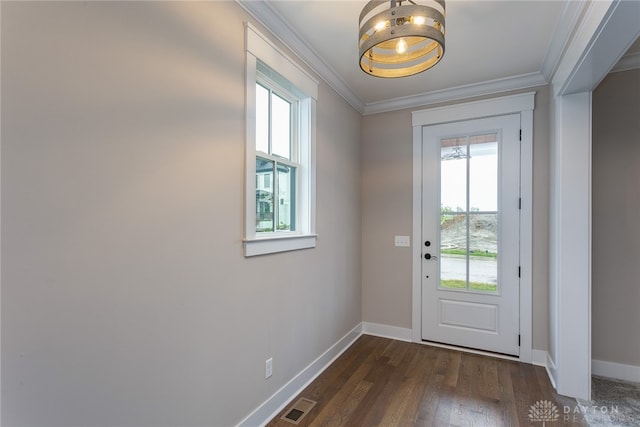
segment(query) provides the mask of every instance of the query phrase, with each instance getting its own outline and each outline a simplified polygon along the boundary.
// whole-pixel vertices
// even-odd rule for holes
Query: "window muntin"
[[[441,148],[440,179],[441,228],[440,233],[440,287],[455,290],[459,289],[478,292],[498,292],[498,278],[499,249],[497,242],[499,221],[498,204],[498,176],[499,172],[498,153],[500,146],[498,133],[485,134],[441,139],[440,144]]]
[[[256,187],[256,234],[263,235],[270,233],[295,232],[298,212],[297,204],[298,172],[302,167],[297,156],[299,143],[296,124],[299,113],[300,103],[294,94],[290,93],[266,76],[259,73],[256,88],[256,181],[263,184]]]

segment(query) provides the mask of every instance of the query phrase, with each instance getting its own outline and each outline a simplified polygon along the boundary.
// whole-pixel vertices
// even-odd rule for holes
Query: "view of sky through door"
[[[440,288],[457,289],[471,291],[494,292],[498,291],[498,172],[498,133],[483,134],[441,139],[440,192],[441,217],[440,222]]]

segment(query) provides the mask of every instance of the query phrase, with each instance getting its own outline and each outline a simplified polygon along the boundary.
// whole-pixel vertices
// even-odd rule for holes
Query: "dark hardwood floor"
[[[553,422],[546,416],[547,425],[584,426],[578,422],[564,420],[563,406],[575,407],[575,400],[557,395],[551,385],[544,368],[527,364],[429,346],[363,335],[297,397],[291,403],[302,397],[318,402],[300,422],[298,426],[459,426],[463,427],[542,426],[542,420],[529,418],[531,406],[540,401],[551,401],[557,408],[558,420]],[[269,423],[269,427],[292,427],[292,423],[279,418],[289,410],[290,405]]]

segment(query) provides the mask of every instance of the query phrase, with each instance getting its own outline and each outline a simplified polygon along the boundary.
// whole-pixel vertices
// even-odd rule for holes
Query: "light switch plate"
[[[410,245],[410,237],[408,236],[395,236],[395,246],[398,247],[409,247]]]
[[[271,377],[273,372],[273,360],[274,359],[270,358],[265,361],[265,379],[267,379]]]

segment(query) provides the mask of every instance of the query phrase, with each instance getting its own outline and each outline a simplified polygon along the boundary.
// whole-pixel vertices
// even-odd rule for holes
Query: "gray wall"
[[[237,423],[361,321],[361,116],[325,84],[320,84],[317,129],[317,249],[245,259],[242,254],[244,157],[244,28],[245,12],[233,2],[189,3],[131,2],[2,3],[2,156],[1,160],[2,232],[2,426],[177,426],[223,426]],[[274,377],[264,380],[264,361],[274,358]]]
[[[412,329],[412,303],[411,252],[408,248],[394,247],[393,235],[412,235],[412,138],[411,111],[421,108],[365,116],[363,128],[363,242],[362,247],[363,321]],[[536,94],[534,115],[533,228],[533,349],[548,350],[548,260],[549,128],[549,90],[547,86],[534,88]]]
[[[593,92],[592,177],[592,359],[624,364],[640,366],[640,262],[640,227],[638,223],[640,208],[640,69],[609,74]]]

